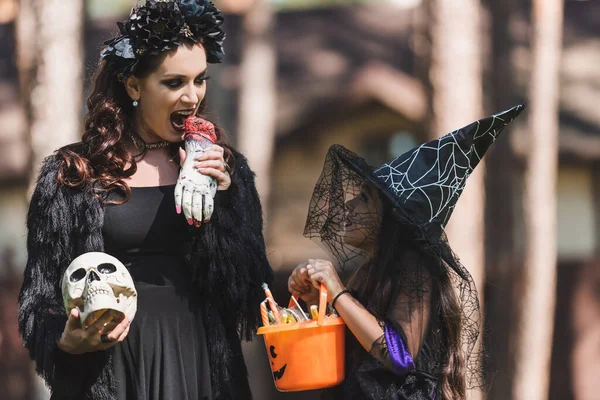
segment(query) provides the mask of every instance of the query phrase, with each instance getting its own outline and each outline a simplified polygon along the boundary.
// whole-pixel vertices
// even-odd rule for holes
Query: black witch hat
[[[479,120],[437,139],[430,141],[402,154],[392,161],[374,169],[361,158],[341,146],[335,145],[329,151],[339,153],[341,159],[357,172],[377,186],[393,203],[399,207],[432,236],[439,236],[446,225],[465,186],[467,180],[486,152],[506,126],[516,118],[524,108],[522,104],[508,110]]]
[[[439,138],[423,144],[402,154],[392,161],[377,168],[370,166],[365,160],[341,145],[333,145],[329,149],[323,171],[314,191],[305,228],[305,236],[320,238],[343,264],[353,255],[338,237],[343,230],[348,196],[363,181],[370,181],[390,200],[394,208],[394,214],[417,229],[424,241],[432,243],[438,242],[470,175],[504,128],[522,112],[524,105],[518,105],[508,110],[479,120]]]

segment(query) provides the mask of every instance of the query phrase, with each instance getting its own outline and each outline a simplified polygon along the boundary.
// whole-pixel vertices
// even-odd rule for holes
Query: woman
[[[195,173],[214,178],[217,186],[212,217],[184,199],[202,199],[189,177],[185,180],[179,166],[186,154],[182,147],[184,119],[206,100],[207,63],[220,62],[223,56],[222,14],[210,2],[204,0],[149,1],[133,9],[129,20],[119,26],[122,35],[107,42],[94,78],[82,142],[61,148],[44,162],[28,213],[28,259],[20,298],[19,324],[24,342],[55,399],[251,399],[240,339],[250,340],[259,322],[260,284],[271,281],[272,273],[265,254],[261,207],[254,183],[254,177],[244,157],[226,144],[217,126],[215,144],[194,161]],[[129,268],[138,292],[138,310],[134,320],[107,324],[105,317],[83,330],[76,308],[66,317],[59,283],[69,263],[80,254],[92,251],[103,251],[120,259]],[[183,205],[175,201],[175,182],[186,182]]]
[[[478,336],[479,309],[476,290],[469,274],[454,256],[443,235],[443,229],[470,174],[501,130],[521,112],[522,105],[482,120],[403,154],[390,163],[373,170],[361,158],[339,145],[331,146],[323,172],[313,194],[305,231],[306,236],[319,239],[345,274],[352,268],[349,279],[341,280],[332,261],[311,259],[295,268],[288,281],[289,291],[310,304],[316,304],[320,284],[327,286],[330,302],[344,320],[350,333],[347,337],[346,379],[339,387],[326,391],[325,398],[344,399],[465,399],[467,386],[478,386],[478,355],[472,352]]]

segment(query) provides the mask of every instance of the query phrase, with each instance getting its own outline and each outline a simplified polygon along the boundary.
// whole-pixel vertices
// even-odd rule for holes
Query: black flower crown
[[[119,74],[119,79],[124,80],[134,73],[141,57],[147,55],[156,55],[179,46],[186,40],[196,43],[201,40],[206,51],[208,63],[221,63],[224,55],[223,44],[225,34],[221,27],[223,20],[221,13],[209,0],[147,0],[145,4],[132,9],[128,20],[118,24],[121,35],[104,43],[107,47],[101,52],[101,58],[118,64]]]

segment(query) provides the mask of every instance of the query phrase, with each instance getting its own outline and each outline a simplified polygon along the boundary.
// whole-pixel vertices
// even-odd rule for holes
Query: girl
[[[319,239],[333,257],[333,261],[311,259],[295,268],[288,281],[289,292],[311,304],[316,304],[320,283],[328,288],[329,300],[347,325],[346,379],[341,386],[325,392],[325,398],[344,399],[438,399],[457,400],[465,398],[467,386],[477,385],[478,354],[472,352],[479,333],[479,308],[475,286],[470,275],[453,254],[443,234],[443,230],[470,174],[502,129],[520,113],[523,107],[518,106],[503,113],[489,117],[403,154],[390,163],[374,169],[361,158],[337,144],[328,151],[324,169],[313,194],[305,231],[306,236]],[[333,262],[346,274],[351,270],[349,279],[341,280]]]

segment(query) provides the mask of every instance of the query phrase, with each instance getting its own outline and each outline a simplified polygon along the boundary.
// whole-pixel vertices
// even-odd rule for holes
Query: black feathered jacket
[[[111,400],[116,399],[115,381],[112,370],[112,350],[76,355],[64,353],[56,345],[67,320],[61,293],[61,279],[67,267],[74,258],[83,253],[104,250],[102,231],[104,212],[102,203],[89,188],[83,190],[66,187],[57,183],[57,173],[61,160],[54,154],[44,161],[31,202],[27,218],[28,235],[27,240],[28,258],[19,300],[19,328],[32,359],[36,361],[37,372],[45,379],[56,399],[76,399]],[[250,340],[260,322],[259,305],[264,295],[259,284],[272,281],[272,271],[267,260],[262,229],[262,210],[254,182],[254,175],[243,156],[234,151],[235,168],[230,189],[217,193],[212,221],[198,229],[190,228],[184,246],[185,260],[191,270],[201,298],[202,313],[207,331],[208,350],[211,367],[211,380],[214,400],[251,399],[251,394],[239,339]]]

